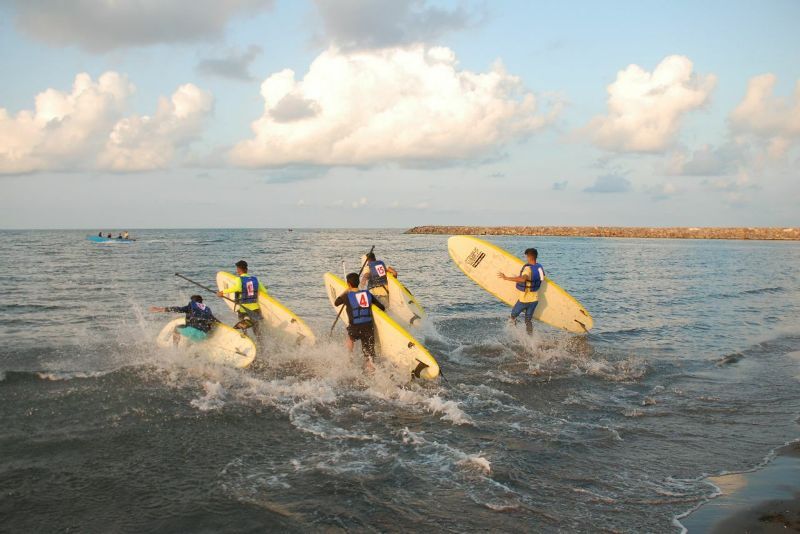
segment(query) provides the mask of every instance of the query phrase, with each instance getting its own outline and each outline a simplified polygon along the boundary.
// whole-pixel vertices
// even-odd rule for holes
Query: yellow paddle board
[[[427,349],[394,320],[384,312],[373,306],[372,310],[374,319],[377,346],[381,354],[399,367],[404,368],[410,373],[421,363],[427,366],[421,371],[420,376],[426,379],[435,379],[439,374],[439,365]],[[331,304],[338,313],[339,308],[333,304],[336,298],[347,290],[347,286],[345,282],[331,273],[325,273],[324,278],[327,294]],[[342,310],[340,319],[345,325],[349,324],[346,310]]]
[[[448,251],[455,263],[471,280],[511,307],[517,302],[519,293],[514,283],[498,278],[497,273],[501,272],[509,276],[517,276],[525,262],[502,249],[481,239],[470,236],[453,236],[448,239]],[[538,292],[539,303],[534,313],[534,318],[555,327],[575,333],[587,333],[593,326],[593,319],[586,309],[573,297],[549,278],[545,277]]]
[[[276,299],[268,294],[263,285],[259,283],[259,291],[258,300],[264,321],[270,328],[284,333],[299,344],[313,345],[317,340],[313,332],[304,321]],[[221,271],[217,273],[216,280],[219,290],[226,289],[235,283],[238,277],[228,272]],[[227,299],[223,299],[230,309],[234,311],[238,311],[238,305]],[[227,294],[228,298],[235,299],[235,294]]]
[[[241,332],[221,323],[217,323],[211,331],[206,339],[202,341],[193,341],[183,336],[179,336],[178,348],[203,357],[214,363],[243,368],[249,366],[256,356],[256,345],[250,338]],[[158,335],[156,341],[157,345],[163,348],[174,347],[173,332],[176,326],[185,325],[185,318],[181,317],[171,321],[165,326]]]
[[[374,295],[380,298],[382,303],[386,306],[388,314],[404,327],[411,326],[419,328],[422,324],[427,315],[425,311],[411,292],[395,277],[387,272],[388,287],[384,288],[373,288],[371,291]],[[362,264],[366,261],[366,256],[361,257]],[[364,270],[369,270],[367,265]]]

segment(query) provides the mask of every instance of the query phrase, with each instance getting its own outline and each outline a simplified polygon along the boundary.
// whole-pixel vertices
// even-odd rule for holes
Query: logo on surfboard
[[[475,268],[479,267],[478,266],[484,258],[485,254],[477,248],[474,248],[472,252],[470,253],[466,259],[466,263],[470,264]]]

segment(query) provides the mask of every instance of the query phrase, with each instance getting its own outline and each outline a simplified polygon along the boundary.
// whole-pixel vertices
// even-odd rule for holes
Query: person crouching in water
[[[180,307],[151,307],[150,311],[155,313],[164,312],[185,313],[185,324],[177,326],[173,333],[173,340],[175,345],[178,344],[181,336],[185,337],[191,341],[197,342],[205,340],[218,321],[214,316],[210,308],[204,304],[202,296],[198,295],[192,295],[188,305]]]
[[[370,306],[374,305],[381,310],[385,310],[385,306],[373,296],[369,290],[359,290],[359,275],[355,273],[349,273],[346,278],[349,290],[336,298],[333,305],[338,306],[344,305],[346,309],[349,325],[347,329],[348,336],[346,342],[347,349],[352,352],[354,348],[355,341],[361,341],[361,346],[365,359],[365,367],[369,370],[374,370],[375,344],[374,317]]]
[[[498,277],[510,282],[516,282],[516,289],[519,291],[518,300],[511,310],[511,319],[515,323],[518,316],[524,311],[525,313],[525,323],[527,332],[530,336],[533,330],[532,321],[533,315],[538,303],[538,291],[545,277],[543,267],[537,262],[538,252],[536,248],[529,248],[525,250],[527,262],[522,268],[518,276],[512,277],[506,276],[503,272],[498,273]]]
[[[388,306],[389,302],[388,275],[397,276],[397,271],[390,266],[388,266],[381,260],[377,260],[374,253],[371,252],[366,255],[368,271],[361,276],[361,286],[371,291],[384,305]]]

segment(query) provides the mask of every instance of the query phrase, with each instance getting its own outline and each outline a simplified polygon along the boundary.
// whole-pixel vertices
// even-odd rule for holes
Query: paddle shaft
[[[335,327],[341,315],[345,308],[345,305],[342,305],[339,310],[330,330],[329,335],[332,335]],[[358,273],[359,278],[369,260],[367,256]],[[374,250],[375,246],[373,245],[367,255],[368,257]]]
[[[218,293],[209,287],[199,283],[179,273],[175,273],[175,277],[176,276],[185,280],[205,290],[215,294]],[[231,302],[238,306],[242,310],[250,317],[251,311],[243,306],[235,300],[223,295],[222,298]]]

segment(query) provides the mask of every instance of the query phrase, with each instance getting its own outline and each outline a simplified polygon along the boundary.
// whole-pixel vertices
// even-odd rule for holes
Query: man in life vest
[[[366,257],[367,263],[367,269],[361,277],[361,286],[369,290],[387,307],[389,303],[388,275],[397,277],[397,271],[393,268],[387,265],[381,260],[377,260],[374,252],[369,252]]]
[[[258,301],[260,283],[256,277],[248,274],[248,265],[246,261],[240,259],[235,265],[238,277],[232,285],[224,290],[218,291],[217,296],[222,297],[231,293],[235,294],[235,300],[237,304],[236,310],[240,321],[233,328],[244,330],[252,328],[255,336],[260,338],[260,324],[263,319]]]
[[[173,341],[177,345],[181,336],[185,337],[191,341],[197,342],[205,340],[212,329],[218,321],[213,315],[210,308],[204,304],[202,296],[198,295],[192,295],[188,305],[180,307],[151,307],[150,311],[155,313],[162,312],[185,313],[185,324],[177,326],[173,334]]]
[[[360,340],[362,351],[365,357],[365,367],[369,370],[374,369],[375,345],[374,319],[371,307],[373,305],[384,311],[386,307],[372,295],[368,289],[359,290],[359,277],[357,273],[349,273],[347,277],[348,290],[333,301],[335,306],[345,306],[349,324],[347,331],[348,336],[346,342],[347,349],[352,352],[355,342]]]
[[[525,322],[527,333],[530,335],[533,329],[532,322],[533,315],[538,303],[538,291],[545,277],[543,267],[537,262],[538,252],[535,248],[529,248],[525,250],[525,254],[527,261],[520,271],[519,276],[506,276],[503,272],[498,273],[498,277],[504,280],[515,283],[518,291],[518,300],[511,310],[511,318],[515,323],[518,316],[524,311],[525,313]]]

